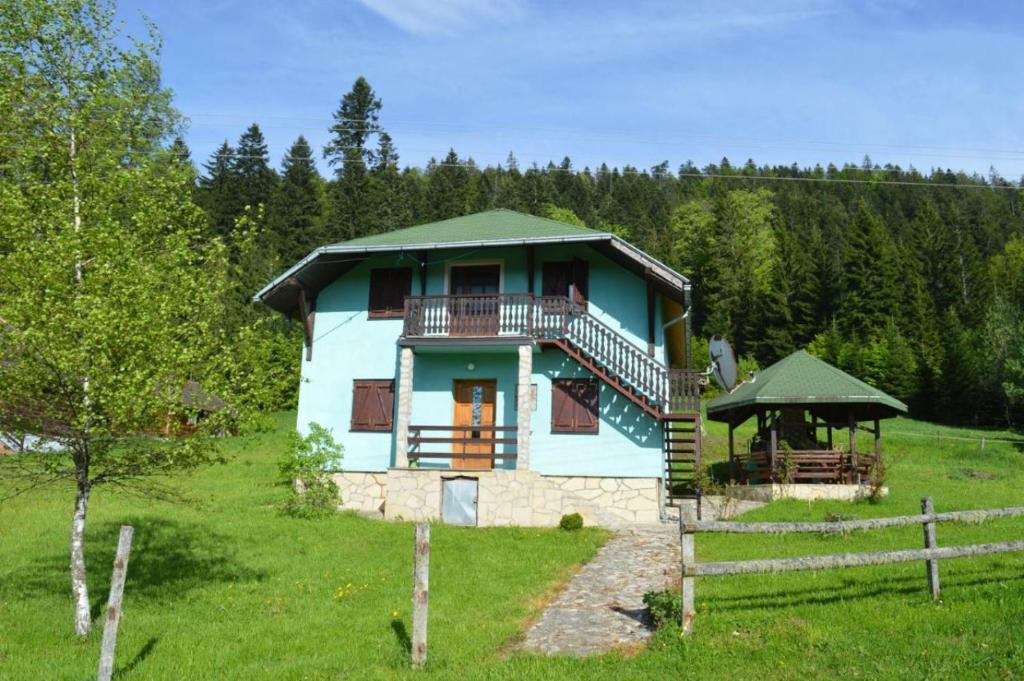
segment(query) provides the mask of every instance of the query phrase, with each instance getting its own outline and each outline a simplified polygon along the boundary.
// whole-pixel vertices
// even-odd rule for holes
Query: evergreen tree
[[[900,293],[901,288],[896,249],[882,222],[865,200],[861,199],[857,204],[844,255],[844,268],[846,276],[846,285],[839,315],[840,322],[848,332],[860,334],[866,338],[886,328],[887,323],[901,318],[902,299]]]
[[[431,220],[441,220],[466,214],[470,205],[470,168],[460,160],[455,150],[451,149],[445,158],[439,163],[432,159],[427,168],[427,178],[428,182],[426,194],[427,206]]]
[[[234,171],[236,200],[243,210],[247,207],[252,210],[261,205],[266,206],[277,182],[277,174],[269,167],[269,158],[267,146],[259,126],[254,122],[239,138],[234,158]]]
[[[405,191],[405,184],[398,168],[399,156],[389,134],[381,131],[374,166],[371,170],[368,189],[370,209],[368,233],[388,231],[409,226],[414,222],[411,203]]]
[[[267,229],[273,252],[278,253],[282,265],[289,266],[325,242],[327,238],[323,231],[323,209],[322,205],[323,181],[316,168],[311,147],[305,137],[300,135],[291,146],[282,163],[280,181],[271,196],[267,210]]]
[[[239,201],[238,184],[234,160],[235,152],[226,139],[204,165],[205,174],[199,178],[199,191],[197,195],[197,202],[205,211],[211,232],[217,236],[227,236],[232,233],[236,217],[240,214],[243,205]]]
[[[329,199],[329,212],[332,230],[338,239],[350,239],[365,234],[372,228],[373,220],[370,210],[369,191],[369,170],[375,162],[375,152],[368,144],[371,136],[380,133],[379,118],[381,102],[366,79],[360,75],[355,81],[351,90],[342,97],[338,110],[334,114],[334,123],[329,130],[332,136],[328,144],[324,147],[323,154],[329,165],[335,169],[336,181],[330,186]]]

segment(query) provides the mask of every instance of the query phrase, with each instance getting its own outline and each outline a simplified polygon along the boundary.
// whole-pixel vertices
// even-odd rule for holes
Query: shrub
[[[881,456],[877,456],[874,460],[869,470],[867,499],[871,504],[876,504],[882,501],[888,474],[888,470],[886,464]]]
[[[649,591],[643,597],[643,603],[648,607],[653,624],[659,628],[667,624],[680,622],[681,616],[680,601],[678,592],[666,589],[659,591]]]
[[[321,517],[334,513],[340,500],[337,484],[325,472],[337,469],[343,456],[343,447],[335,441],[327,429],[317,423],[310,423],[310,433],[304,438],[294,431],[291,435],[289,451],[279,465],[282,481],[289,486],[290,494],[280,508],[285,513],[296,517],[311,518]]]
[[[580,530],[583,526],[584,523],[583,518],[579,513],[572,513],[561,516],[559,525],[561,529],[568,531],[573,531]]]

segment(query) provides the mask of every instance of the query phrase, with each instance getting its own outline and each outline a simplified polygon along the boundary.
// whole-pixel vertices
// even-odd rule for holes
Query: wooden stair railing
[[[528,293],[508,294],[411,296],[406,299],[403,334],[408,337],[529,337],[558,347],[632,402],[659,420],[671,412],[695,413],[700,409],[699,371],[669,369],[612,328],[563,296],[534,296]]]

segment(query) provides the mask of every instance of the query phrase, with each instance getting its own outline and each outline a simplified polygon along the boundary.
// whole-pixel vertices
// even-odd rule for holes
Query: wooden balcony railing
[[[700,405],[700,373],[692,370],[670,370],[620,333],[563,296],[535,296],[529,293],[508,294],[411,296],[406,298],[403,333],[406,338],[495,337],[529,337],[539,341],[567,343],[598,365],[611,377],[625,383],[650,403],[672,412],[696,412]]]
[[[492,468],[496,460],[513,461],[517,458],[516,451],[508,451],[517,445],[517,426],[477,425],[409,425],[409,447],[408,458],[410,462],[426,459],[448,459],[459,460],[462,468]],[[435,451],[432,447],[425,449],[424,445],[446,445]],[[502,445],[503,451],[498,451],[498,445]]]

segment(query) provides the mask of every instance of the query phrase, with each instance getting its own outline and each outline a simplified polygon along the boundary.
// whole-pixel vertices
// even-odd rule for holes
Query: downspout
[[[692,345],[690,341],[691,326],[689,318],[692,308],[691,300],[690,285],[688,284],[684,286],[684,304],[685,308],[683,314],[667,322],[662,325],[662,335],[669,328],[680,322],[685,322],[684,343],[684,360],[687,369],[692,365],[691,349]]]

